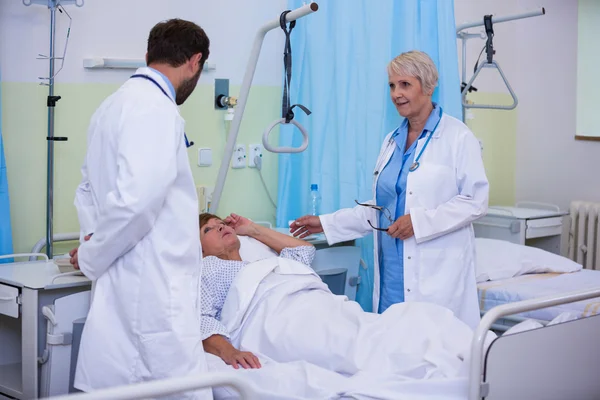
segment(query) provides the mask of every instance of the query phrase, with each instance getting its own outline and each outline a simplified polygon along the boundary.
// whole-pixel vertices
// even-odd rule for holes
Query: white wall
[[[287,0],[264,0],[260,1],[232,0],[209,1],[205,0],[85,0],[85,7],[64,6],[73,19],[66,62],[56,81],[57,94],[64,96],[56,110],[56,134],[70,139],[55,146],[54,203],[54,233],[77,232],[78,222],[73,202],[73,194],[81,178],[79,170],[86,150],[85,134],[92,114],[101,102],[132,74],[134,70],[84,70],[82,60],[87,57],[102,56],[144,59],[149,29],[158,22],[173,17],[193,20],[205,29],[211,40],[210,62],[216,64],[217,71],[204,71],[200,81],[201,85],[181,108],[187,132],[197,145],[187,151],[196,185],[214,187],[226,140],[224,112],[213,108],[213,83],[215,78],[229,78],[232,85],[231,94],[237,95],[257,29],[266,22],[278,19],[287,4]],[[38,53],[48,53],[50,16],[47,7],[38,5],[24,6],[21,0],[0,0],[0,67],[2,74],[2,134],[7,166],[11,206],[12,233],[15,251],[28,251],[45,232],[46,163],[47,89],[37,85],[39,76],[47,76],[48,62],[35,59]],[[269,32],[263,46],[238,138],[238,144],[260,143],[263,128],[280,115],[283,41],[284,35],[280,29]],[[268,202],[267,193],[255,168],[229,170],[219,209],[220,215],[236,212],[254,219],[275,222],[273,208],[262,206]],[[264,152],[262,174],[269,192],[277,195],[277,154]],[[62,54],[68,21],[65,15],[57,13],[57,55]],[[198,167],[196,160],[199,146],[213,149],[213,166]],[[248,193],[242,200],[239,192]]]
[[[544,7],[547,15],[494,25],[494,44],[497,51],[495,59],[499,62],[518,98],[516,199],[556,203],[565,209],[572,200],[600,201],[600,187],[597,176],[600,169],[600,159],[597,155],[598,143],[575,141],[576,127],[577,49],[577,0],[455,0],[455,13],[457,24],[483,18],[483,14],[506,15],[517,14]],[[474,84],[482,92],[505,92],[498,79],[489,72]],[[476,58],[484,44],[484,39],[469,44],[467,65],[470,78]]]
[[[546,16],[494,25],[496,57],[519,98],[517,133],[517,157],[516,198],[550,202],[566,207],[572,199],[600,200],[600,185],[592,184],[600,167],[600,159],[597,155],[599,143],[575,141],[576,125],[577,51],[577,0],[455,0],[456,24],[482,18],[484,14],[504,15],[524,12],[545,6]],[[193,20],[205,28],[211,40],[210,62],[217,64],[217,71],[203,74],[201,82],[209,84],[216,78],[230,78],[233,84],[241,82],[256,29],[267,20],[274,19],[286,8],[286,0],[247,1],[243,0],[169,0],[87,0],[83,8],[68,6],[67,10],[74,19],[65,67],[56,82],[122,82],[132,71],[88,71],[81,66],[83,58],[93,56],[110,56],[141,59],[144,55],[147,35],[153,23],[171,17],[179,17]],[[36,54],[48,52],[49,11],[43,6],[24,7],[19,0],[4,1],[0,2],[0,65],[3,81],[32,82],[47,74],[47,63],[36,59]],[[279,85],[281,81],[283,35],[271,32],[265,41],[254,81],[258,85]],[[504,92],[499,78],[487,70],[476,84],[481,92]],[[485,40],[473,40],[469,42],[467,67],[470,75],[477,56]],[[59,54],[62,48],[67,19],[59,13],[57,33]]]
[[[143,59],[145,55],[147,35],[152,26],[162,20],[175,17],[191,20],[203,27],[211,41],[210,62],[217,65],[217,71],[203,74],[200,83],[212,83],[215,78],[228,78],[232,84],[239,84],[242,80],[256,31],[261,25],[270,20],[277,19],[287,4],[287,0],[265,0],[257,1],[235,0],[125,0],[86,0],[83,7],[64,6],[73,19],[64,70],[57,77],[56,82],[80,83],[85,82],[122,82],[130,75],[131,71],[84,70],[82,58],[96,56]],[[35,59],[38,53],[49,54],[49,38],[50,13],[47,7],[38,5],[24,6],[21,0],[1,0],[0,5],[0,63],[3,81],[22,82],[35,82],[39,76],[47,76],[48,62]],[[280,85],[282,77],[283,34],[274,30],[266,36],[253,84],[262,85]],[[69,18],[57,12],[57,53],[62,54]]]

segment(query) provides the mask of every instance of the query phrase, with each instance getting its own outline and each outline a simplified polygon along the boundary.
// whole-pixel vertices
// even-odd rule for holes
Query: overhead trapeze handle
[[[286,120],[284,117],[273,122],[265,131],[262,139],[264,148],[268,151],[275,153],[299,153],[304,151],[308,146],[309,140],[308,133],[304,127],[300,123],[293,119],[289,123],[293,124],[299,129],[303,136],[303,144],[299,147],[274,147],[270,145],[268,139],[270,133],[274,127],[280,124],[286,124]]]

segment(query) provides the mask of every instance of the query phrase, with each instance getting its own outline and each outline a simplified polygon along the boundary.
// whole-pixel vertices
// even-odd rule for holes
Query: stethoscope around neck
[[[422,155],[424,151],[428,145],[431,139],[438,127],[441,121],[443,112],[442,107],[439,107],[439,117],[437,122],[435,126],[432,131],[428,135],[426,141],[416,158],[409,168],[409,172],[413,172],[417,170],[420,166],[420,160]],[[388,142],[388,146],[394,142],[394,135],[392,135]],[[379,166],[374,174],[377,175],[381,172]]]
[[[160,84],[150,76],[142,74],[135,74],[130,77],[131,78],[142,78],[147,80],[151,82],[160,89],[165,96],[172,100],[171,98]],[[184,131],[184,138],[186,146],[186,148],[188,148],[194,145],[193,141],[190,142],[187,137],[186,133]]]

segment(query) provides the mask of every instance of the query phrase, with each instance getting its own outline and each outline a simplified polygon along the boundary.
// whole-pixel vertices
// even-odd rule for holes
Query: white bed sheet
[[[286,363],[279,363],[261,358],[262,369],[234,369],[212,354],[206,354],[209,372],[232,372],[241,376],[253,387],[255,392],[261,400],[341,400],[395,400],[400,399],[423,400],[467,400],[468,382],[467,377],[424,380],[405,380],[400,377],[379,373],[359,373],[349,378],[303,361]],[[213,391],[214,400],[236,400],[240,398],[236,391],[228,387],[215,387]]]
[[[446,309],[434,305],[413,303],[397,305],[389,309],[382,315],[364,313],[356,303],[348,301],[344,296],[333,296],[315,273],[309,268],[290,260],[274,258],[250,264],[239,273],[232,285],[222,312],[222,321],[231,333],[232,342],[237,348],[252,352],[260,358],[263,368],[255,370],[234,370],[215,357],[208,357],[211,371],[227,370],[243,376],[257,388],[261,399],[387,399],[394,400],[402,398],[451,400],[466,399],[468,387],[467,377],[472,331]],[[235,399],[235,393],[225,388],[218,388],[213,390],[217,399]]]
[[[577,272],[559,274],[555,273],[530,274],[502,280],[478,283],[478,292],[481,311],[487,312],[495,306],[550,295],[554,295],[571,291],[592,289],[600,287],[600,271],[583,269]],[[589,300],[547,308],[519,314],[519,316],[546,321],[551,321],[562,313],[567,312],[575,313],[578,318],[594,315],[600,313],[600,299],[591,299]]]

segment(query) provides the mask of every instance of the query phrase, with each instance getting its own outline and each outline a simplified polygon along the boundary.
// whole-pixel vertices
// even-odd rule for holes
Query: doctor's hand
[[[387,232],[390,236],[398,239],[405,240],[413,236],[414,234],[411,217],[410,218],[410,213],[399,218],[389,227]]]
[[[225,224],[233,228],[236,232],[236,234],[244,236],[250,236],[255,230],[254,225],[252,221],[246,218],[236,214],[232,213],[232,214],[224,219]]]
[[[323,229],[319,216],[307,215],[297,219],[290,224],[290,233],[295,237],[304,238],[312,234],[319,233],[323,233]]]
[[[74,267],[75,269],[79,270],[80,268],[78,262],[78,247],[73,249],[69,252],[70,258],[70,262]],[[87,241],[91,238],[91,235],[88,235],[84,237],[84,240]]]
[[[250,352],[243,352],[231,347],[231,349],[223,353],[221,357],[226,364],[233,366],[234,369],[239,369],[239,366],[241,366],[245,369],[251,368],[252,369],[257,369],[262,367],[258,358]]]

